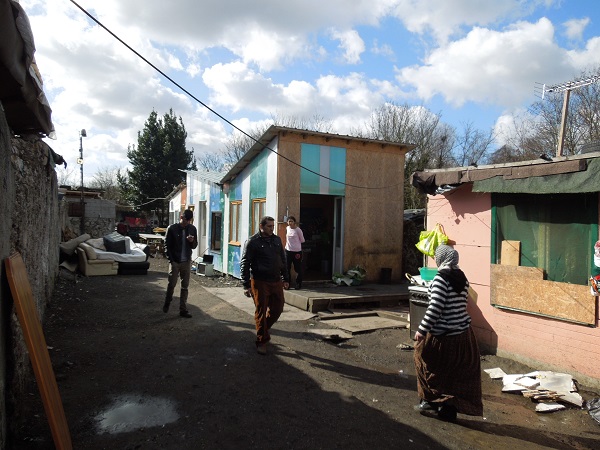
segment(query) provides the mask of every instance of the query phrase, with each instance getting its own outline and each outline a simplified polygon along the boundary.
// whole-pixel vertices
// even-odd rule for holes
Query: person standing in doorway
[[[179,313],[181,317],[188,318],[192,317],[187,308],[188,288],[191,273],[192,255],[192,250],[198,246],[197,233],[196,227],[191,223],[193,219],[193,212],[186,209],[180,217],[180,222],[169,226],[166,233],[165,242],[165,254],[169,261],[168,284],[165,301],[163,307],[163,312],[167,314],[171,302],[178,278],[181,278],[180,299]]]
[[[297,225],[295,217],[290,216],[287,221],[288,225],[286,229],[286,243],[285,247],[287,264],[287,270],[291,281],[291,270],[292,264],[296,274],[295,285],[295,289],[301,289],[303,279],[302,256],[302,245],[305,241],[302,230]]]
[[[256,344],[258,353],[263,355],[267,354],[267,343],[270,339],[270,329],[280,316],[284,307],[284,290],[289,288],[289,275],[287,270],[285,253],[280,237],[274,234],[274,218],[266,216],[260,220],[259,232],[250,237],[245,243],[240,264],[241,275],[245,296],[254,298],[255,310]]]

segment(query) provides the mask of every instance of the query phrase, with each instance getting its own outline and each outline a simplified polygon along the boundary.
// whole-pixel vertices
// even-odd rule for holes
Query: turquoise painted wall
[[[241,278],[240,263],[241,255],[242,251],[242,247],[236,246],[228,245],[228,270],[229,274],[237,278]]]
[[[261,154],[254,159],[249,166],[250,171],[250,200],[261,198],[266,198],[267,186],[267,162],[270,151],[268,150],[263,150]],[[251,208],[251,204],[248,206]]]
[[[249,218],[248,229],[250,230],[252,226],[251,222],[252,218],[252,200],[259,198],[266,198],[267,186],[267,163],[269,154],[269,150],[263,150],[248,166],[250,181],[250,199],[243,205]],[[241,276],[240,267],[240,261],[243,248],[239,246],[227,245],[228,274],[238,278]],[[231,182],[230,189],[230,201],[243,200],[242,193],[242,188],[241,177]]]
[[[346,149],[338,147],[324,146],[312,144],[301,144],[301,164],[303,167],[300,174],[300,193],[317,194],[345,196],[345,189],[346,173]],[[320,174],[331,179],[323,178],[317,174]]]

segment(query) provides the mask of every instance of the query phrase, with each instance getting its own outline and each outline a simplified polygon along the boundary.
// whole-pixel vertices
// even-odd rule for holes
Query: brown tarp
[[[49,136],[54,130],[51,118],[51,109],[43,92],[42,83],[34,58],[35,50],[33,36],[28,18],[19,3],[9,0],[0,0],[0,101],[4,109],[9,126],[15,134],[33,133]]]

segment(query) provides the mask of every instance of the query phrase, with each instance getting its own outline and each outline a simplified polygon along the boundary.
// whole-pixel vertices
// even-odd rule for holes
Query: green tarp
[[[588,165],[586,171],[518,179],[506,179],[502,176],[498,176],[480,181],[473,181],[473,192],[502,193],[527,193],[531,194],[582,193],[600,192],[600,158],[591,158],[587,160]]]

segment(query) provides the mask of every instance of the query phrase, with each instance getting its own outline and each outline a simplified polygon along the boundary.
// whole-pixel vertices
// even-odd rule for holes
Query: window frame
[[[572,227],[586,227],[585,232],[590,238],[589,244],[585,246],[587,254],[581,254],[581,263],[577,266],[570,264],[566,266],[564,270],[558,272],[552,264],[553,258],[538,255],[549,255],[564,246],[563,240],[559,242],[549,237],[531,241],[537,245],[521,245],[519,257],[520,261],[519,265],[527,267],[538,267],[544,270],[545,278],[550,281],[586,285],[588,279],[587,270],[593,263],[593,245],[598,234],[597,211],[592,211],[587,215],[579,212],[590,208],[576,208],[577,202],[581,202],[593,205],[598,205],[598,195],[593,193],[571,194],[517,194],[495,193],[492,197],[492,221],[491,264],[500,264],[500,247],[503,240],[515,240],[525,242],[527,234],[523,235],[518,234],[517,224],[524,219],[518,219],[512,227],[510,222],[516,220],[508,215],[501,219],[500,207],[507,206],[514,208],[518,216],[518,211],[527,211],[531,214],[538,214],[539,220],[534,221],[530,219],[525,222],[535,223],[535,228],[540,230],[539,235],[546,236],[551,236],[551,232],[556,233],[550,229],[551,224],[562,223],[552,216],[551,210],[565,211],[565,207],[572,207],[577,209],[570,215],[575,219],[570,223]],[[511,232],[502,232],[500,226],[501,220],[505,220],[504,229]],[[560,279],[556,276],[562,273],[565,279]],[[555,206],[548,206],[549,202],[556,202]],[[579,196],[575,201],[568,196]],[[580,275],[586,273],[585,277]]]
[[[229,245],[241,246],[241,224],[242,202],[241,200],[230,201],[229,230]]]
[[[211,211],[211,237],[210,242],[211,250],[219,253],[222,249],[222,239],[223,215],[222,211]]]
[[[259,225],[260,219],[266,215],[266,198],[258,198],[252,200],[252,234],[258,233],[259,229]],[[258,208],[258,215],[256,209],[256,208]]]

